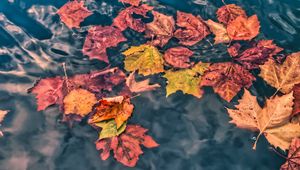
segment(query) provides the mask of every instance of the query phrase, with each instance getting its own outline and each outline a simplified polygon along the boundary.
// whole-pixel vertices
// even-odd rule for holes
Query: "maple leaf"
[[[99,140],[96,142],[96,146],[97,150],[102,150],[101,157],[102,160],[106,160],[110,155],[110,150],[113,150],[115,159],[125,165],[125,166],[132,167],[136,166],[137,160],[138,162],[139,156],[144,153],[143,152],[140,145],[142,145],[148,148],[152,148],[160,146],[153,140],[154,139],[150,136],[145,134],[148,130],[138,125],[128,125],[126,128],[125,132],[124,132],[119,136],[106,139]]]
[[[130,48],[124,52],[122,54],[126,56],[124,61],[125,65],[125,69],[128,71],[134,71],[138,70],[138,73],[143,75],[145,76],[162,72],[164,71],[163,66],[163,60],[162,55],[154,46],[146,45],[142,45],[138,46],[134,46]]]
[[[295,100],[294,101],[293,116],[298,115],[300,112],[300,84],[298,84],[294,86],[293,91],[294,96]]]
[[[169,70],[171,71],[166,71],[165,75],[162,77],[165,77],[168,81],[168,83],[166,87],[166,95],[167,97],[171,94],[175,93],[176,91],[180,90],[184,93],[194,95],[194,96],[199,98],[201,97],[203,92],[200,89],[199,85],[202,79],[201,76],[206,70],[209,65],[210,64],[204,63],[199,63],[190,69],[187,69],[175,71]]]
[[[74,114],[84,117],[89,114],[92,110],[93,106],[97,103],[96,95],[84,89],[76,89],[71,91],[65,96],[63,103],[64,101],[64,113],[65,115]]]
[[[241,66],[237,64],[229,62],[224,62],[226,63],[216,63],[211,65],[205,73],[202,78],[201,84],[200,85],[201,87],[206,86],[211,86],[217,94],[218,94],[224,99],[228,102],[230,102],[235,95],[244,87],[248,88],[252,85],[252,81],[256,80],[255,79],[255,78],[249,71],[245,69]]]
[[[139,6],[141,0],[119,0],[120,2],[129,4],[133,6]]]
[[[108,57],[106,51],[106,49],[112,47],[116,47],[119,43],[127,40],[119,29],[112,26],[103,26],[105,27],[99,26],[93,26],[88,30],[88,34],[85,40],[82,51],[84,55],[88,56],[90,60],[93,59],[97,59],[101,61],[103,61],[107,63],[109,62]]]
[[[240,54],[237,55],[232,58],[241,64],[247,69],[255,69],[259,68],[259,65],[263,64],[270,58],[271,58],[283,50],[283,49],[275,45],[272,40],[262,40],[252,45],[254,46],[248,49],[247,49]],[[239,48],[241,47],[237,45],[237,47]],[[238,49],[235,50],[237,50],[238,53]]]
[[[246,18],[247,16],[245,11],[240,7],[234,4],[229,4],[224,6],[223,6],[217,10],[216,14],[219,21],[220,22],[226,25],[237,18],[237,17],[241,16]]]
[[[227,43],[229,43],[231,41],[228,35],[227,30],[223,24],[217,23],[209,19],[209,20],[206,21],[206,23],[210,29],[211,33],[212,31],[214,35],[215,33],[215,37],[214,40],[215,40],[214,44]]]
[[[102,128],[99,134],[99,140],[106,138],[110,138],[113,137],[118,136],[125,131],[127,122],[124,122],[118,129],[115,120],[111,119],[111,120],[99,122],[93,124],[94,126]]]
[[[70,28],[74,28],[72,27],[79,28],[80,23],[87,17],[93,14],[91,13],[93,12],[89,11],[85,6],[84,8],[84,1],[80,1],[74,0],[76,1],[70,1],[60,8],[57,12],[57,13],[60,17],[60,19]]]
[[[172,38],[174,30],[175,30],[175,22],[172,16],[168,16],[155,11],[152,12],[154,18],[153,22],[146,24],[146,29],[145,33],[146,33],[145,37],[147,38],[151,38],[153,39],[151,43],[153,45],[162,47],[166,44],[167,44],[170,39]]]
[[[99,106],[96,107],[96,112],[90,117],[89,122],[91,124],[98,122],[104,121],[105,120],[114,119],[118,128],[120,128],[123,123],[130,117],[133,111],[134,106],[130,103],[130,99],[122,96],[116,96],[118,97],[107,98],[103,98],[103,99],[99,101]]]
[[[257,15],[253,15],[252,17],[246,18],[242,16],[240,16],[235,19],[228,24],[227,28],[227,32],[231,40],[250,40],[257,36],[259,33],[260,27],[260,23],[258,19]]]
[[[113,22],[113,26],[115,26],[121,30],[122,31],[123,31],[129,27],[130,28],[138,32],[144,32],[146,28],[145,24],[142,22],[141,18],[137,18],[139,19],[133,17],[133,14],[140,15],[144,17],[148,17],[146,15],[148,11],[150,11],[154,8],[144,4],[142,6],[136,7],[132,6],[125,9],[120,12],[116,18],[114,18]]]
[[[291,143],[290,146],[289,153],[287,158],[286,163],[281,166],[280,170],[296,170],[300,169],[300,138],[294,138]]]
[[[177,12],[177,20],[176,25],[179,27],[181,27],[181,29],[176,30],[174,34],[176,38],[180,40],[180,42],[179,43],[183,45],[190,46],[194,45],[210,34],[209,28],[208,28],[203,20],[200,16],[196,17],[191,14],[186,13],[178,11]]]
[[[154,84],[150,85],[150,80],[148,79],[141,81],[137,82],[135,79],[135,75],[134,77],[135,72],[132,72],[126,79],[126,84],[130,91],[134,93],[137,93],[146,91],[150,91],[160,87],[160,85],[158,84]]]
[[[5,117],[9,111],[5,110],[0,110],[0,123],[2,123]],[[2,131],[0,129],[0,135],[1,137],[4,136]]]
[[[295,84],[299,84],[300,82],[300,52],[298,52],[292,54],[288,56],[282,65],[277,63],[272,59],[269,59],[265,64],[260,66],[261,72],[259,76],[263,78],[268,84],[274,87],[279,91],[280,91],[285,94],[291,92]]]
[[[169,49],[165,52],[164,57],[165,62],[172,66],[176,68],[188,68],[195,64],[190,62],[190,58],[193,54],[193,51],[189,50],[188,48],[182,47],[174,47]]]

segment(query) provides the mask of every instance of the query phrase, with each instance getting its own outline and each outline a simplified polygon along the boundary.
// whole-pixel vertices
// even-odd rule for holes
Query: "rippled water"
[[[61,23],[56,13],[57,9],[64,4],[67,0],[0,0],[0,108],[12,110],[3,123],[5,137],[0,138],[0,170],[107,170],[131,169],[142,170],[228,170],[276,170],[285,161],[269,149],[269,144],[261,138],[256,152],[251,149],[255,134],[236,128],[228,123],[229,119],[223,106],[229,106],[209,89],[201,100],[179,93],[166,98],[164,89],[145,93],[133,99],[135,106],[134,116],[129,122],[140,124],[149,129],[149,133],[160,143],[160,148],[146,149],[136,168],[126,168],[112,158],[106,161],[101,161],[95,148],[94,141],[98,138],[95,130],[83,123],[76,124],[71,128],[60,122],[61,116],[57,107],[52,107],[43,112],[37,112],[34,96],[27,94],[27,90],[38,78],[59,75],[64,75],[61,63],[66,62],[68,74],[85,73],[91,70],[104,68],[105,64],[98,61],[90,61],[82,55],[81,50],[86,32],[90,25],[110,25],[113,18],[123,6],[115,0],[87,0],[89,9],[93,10],[95,14],[86,19],[80,30],[71,30]],[[300,0],[239,0],[225,2],[238,4],[244,8],[249,15],[257,14],[261,22],[261,33],[260,38],[273,39],[280,46],[285,48],[287,52],[300,51]],[[215,18],[215,10],[222,5],[221,0],[163,0],[153,1],[147,0],[159,11],[174,15],[177,10],[198,14],[205,18]],[[193,48],[197,53],[197,60],[213,62],[227,60],[226,46],[220,45],[212,47],[207,41],[203,41],[199,45]],[[127,30],[124,35],[129,39],[128,43],[121,43],[118,47],[109,50],[109,54],[112,65],[122,67],[123,58],[119,53],[132,45],[138,45],[145,42],[141,35]],[[259,94],[260,101],[266,95],[272,94],[271,88],[259,80],[251,89],[252,93]],[[152,81],[164,81],[155,76]]]

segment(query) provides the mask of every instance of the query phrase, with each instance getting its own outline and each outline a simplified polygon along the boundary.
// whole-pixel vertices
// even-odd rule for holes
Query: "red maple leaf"
[[[193,54],[193,51],[192,51],[187,48],[183,47],[175,47],[167,50],[164,55],[164,58],[166,62],[167,63],[174,67],[179,68],[188,68],[192,66],[194,64],[190,62],[190,58]]]

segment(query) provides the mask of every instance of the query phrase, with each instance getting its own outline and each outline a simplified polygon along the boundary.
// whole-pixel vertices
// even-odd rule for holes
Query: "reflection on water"
[[[56,11],[67,0],[0,0],[0,109],[12,110],[2,125],[5,137],[0,139],[0,169],[7,170],[38,170],[42,169],[103,170],[135,169],[140,170],[150,169],[155,170],[221,170],[225,169],[244,170],[261,170],[278,169],[284,160],[268,149],[267,141],[261,140],[256,151],[251,150],[254,134],[236,128],[228,123],[229,119],[224,108],[225,103],[208,89],[206,95],[200,100],[178,93],[166,99],[164,89],[146,93],[133,99],[136,109],[131,123],[138,123],[149,129],[149,133],[160,143],[160,147],[155,149],[146,149],[136,168],[126,168],[111,158],[107,161],[101,161],[95,148],[94,142],[97,137],[96,132],[84,123],[75,124],[71,129],[60,122],[61,116],[57,107],[52,107],[43,112],[37,112],[34,97],[27,94],[27,90],[38,78],[59,75],[63,75],[61,63],[66,62],[68,74],[85,73],[91,70],[104,68],[105,64],[98,61],[90,61],[82,55],[81,50],[86,32],[90,25],[110,25],[112,19],[123,6],[115,0],[88,0],[89,8],[96,13],[87,19],[79,30],[70,30],[59,21]],[[274,39],[278,45],[283,47],[288,51],[299,51],[300,33],[300,0],[283,0],[279,1],[267,0],[235,0],[226,3],[235,3],[246,9],[248,14],[258,14],[262,27],[262,33],[261,38]],[[208,0],[160,0],[148,2],[158,10],[174,15],[177,10],[198,14],[205,18],[215,18],[215,10],[222,5],[222,1]],[[226,46],[220,45],[212,47],[208,41],[204,41],[192,49],[197,52],[197,60],[216,62],[227,60]],[[129,39],[129,43],[124,43],[108,51],[112,65],[122,67],[122,58],[120,52],[132,45],[136,45],[145,42],[141,35],[127,30],[124,35]],[[260,80],[251,90],[255,93],[267,94],[266,85]],[[258,98],[262,100],[263,95]]]

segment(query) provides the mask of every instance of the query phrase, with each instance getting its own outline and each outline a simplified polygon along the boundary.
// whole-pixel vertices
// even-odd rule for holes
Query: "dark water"
[[[55,12],[67,0],[0,0],[0,108],[12,110],[1,126],[6,137],[0,138],[0,170],[119,170],[123,169],[150,170],[277,170],[284,160],[274,153],[264,139],[260,139],[256,152],[252,150],[253,137],[257,134],[238,129],[228,123],[229,119],[223,106],[229,106],[209,89],[201,100],[179,93],[166,98],[164,88],[153,92],[147,92],[133,99],[135,106],[135,111],[130,123],[139,124],[149,129],[149,133],[160,143],[160,147],[155,149],[145,149],[136,168],[127,168],[116,162],[112,157],[105,161],[100,160],[94,144],[97,137],[96,131],[84,123],[75,124],[73,129],[59,122],[61,115],[57,107],[52,107],[43,112],[37,112],[34,96],[27,94],[27,90],[38,78],[59,75],[64,75],[61,63],[66,62],[68,74],[86,73],[92,70],[105,68],[105,64],[98,61],[90,61],[82,55],[81,50],[86,32],[90,25],[109,25],[118,12],[123,6],[115,0],[96,1],[88,0],[89,7],[95,14],[86,19],[80,30],[71,30],[62,24]],[[257,14],[261,22],[261,34],[258,38],[273,39],[280,46],[285,48],[287,53],[300,50],[300,0],[234,0],[225,2],[238,4],[244,8],[249,15]],[[215,10],[222,5],[221,0],[159,0],[149,2],[159,11],[172,15],[178,10],[200,15],[205,19],[210,18],[215,19]],[[197,52],[196,59],[204,61],[224,61],[228,59],[225,45],[219,45],[212,48],[208,42],[204,41],[197,46],[192,48]],[[141,35],[131,31],[126,31],[125,35],[130,41],[108,51],[112,65],[122,67],[123,58],[119,53],[132,45],[138,45],[145,42]],[[265,96],[272,94],[273,90],[259,79],[250,90],[258,95],[260,100]],[[154,77],[152,81],[163,82],[161,78]]]

